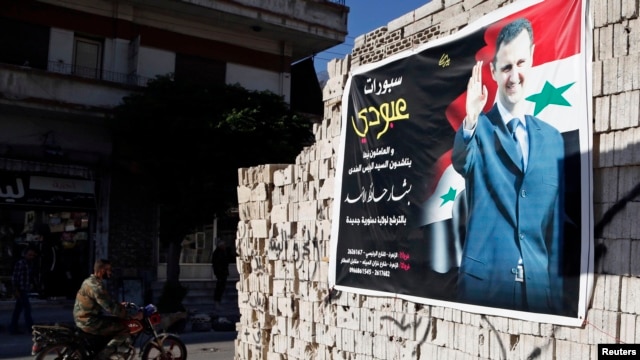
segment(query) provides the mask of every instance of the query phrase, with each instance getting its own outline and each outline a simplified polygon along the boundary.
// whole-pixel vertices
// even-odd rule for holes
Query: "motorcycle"
[[[185,360],[187,356],[187,350],[185,345],[178,335],[164,332],[170,324],[163,320],[156,307],[152,303],[141,308],[132,303],[126,303],[127,307],[133,311],[140,311],[143,315],[142,320],[132,319],[122,319],[129,332],[128,343],[118,347],[118,351],[110,355],[109,360],[133,360],[138,353],[137,346],[141,360]],[[83,331],[74,325],[32,325],[32,356],[35,356],[35,360],[92,360],[97,358],[111,338],[89,334]]]

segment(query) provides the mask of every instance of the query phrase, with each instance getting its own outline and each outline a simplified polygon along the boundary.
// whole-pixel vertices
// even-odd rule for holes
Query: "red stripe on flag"
[[[436,180],[428,185],[426,193],[426,199],[433,195],[441,178],[446,169],[450,166],[452,162],[451,158],[452,152],[452,148],[450,150],[443,154],[437,161],[434,165],[434,175],[433,179]]]
[[[545,1],[513,14],[489,26],[485,32],[484,37],[486,45],[476,53],[476,60],[484,62],[482,74],[484,83],[488,91],[488,99],[484,110],[488,111],[494,103],[494,95],[496,91],[496,83],[492,80],[489,63],[492,59],[495,52],[495,42],[501,28],[508,23],[518,18],[526,18],[531,22],[534,33],[535,49],[534,53],[533,66],[537,66],[552,61],[566,58],[581,52],[582,11],[582,0],[545,0]],[[466,114],[466,92],[455,99],[447,108],[445,114],[453,129],[457,130],[462,123]]]

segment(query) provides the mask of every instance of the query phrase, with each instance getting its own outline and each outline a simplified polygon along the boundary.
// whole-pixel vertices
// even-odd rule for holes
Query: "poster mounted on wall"
[[[419,303],[446,306],[466,311],[572,326],[583,325],[592,285],[593,250],[591,88],[591,26],[588,19],[588,0],[524,0],[505,6],[466,26],[457,33],[375,63],[356,68],[348,79],[343,97],[342,128],[332,226],[329,284],[337,290],[371,295],[399,297]]]

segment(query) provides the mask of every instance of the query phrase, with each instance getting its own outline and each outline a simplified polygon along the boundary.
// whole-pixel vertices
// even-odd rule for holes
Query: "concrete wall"
[[[638,1],[594,0],[590,4],[593,21],[594,190],[596,261],[595,287],[584,327],[567,327],[500,317],[478,315],[443,307],[422,305],[399,299],[367,296],[331,291],[327,279],[330,224],[337,150],[340,133],[341,96],[348,72],[358,66],[379,60],[418,44],[453,33],[468,23],[510,2],[499,0],[436,0],[369,33],[358,37],[352,55],[328,64],[329,79],[324,91],[325,106],[324,121],[315,128],[316,143],[303,151],[292,165],[266,165],[240,170],[238,191],[240,216],[236,244],[238,255],[240,321],[237,325],[236,359],[597,359],[597,343],[640,343],[640,264],[640,226],[637,221],[640,208],[640,27]]]
[[[262,91],[270,91],[276,94],[280,94],[287,103],[290,102],[291,94],[291,88],[290,73],[279,73],[271,71],[249,67],[239,64],[227,63],[226,70],[226,77],[225,82],[228,84],[240,84],[245,88],[249,90]]]

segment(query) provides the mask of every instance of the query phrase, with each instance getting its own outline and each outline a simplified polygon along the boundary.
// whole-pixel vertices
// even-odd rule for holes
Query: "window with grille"
[[[80,37],[75,37],[74,52],[73,73],[78,76],[90,78],[99,79],[101,72],[102,43],[96,40]]]

